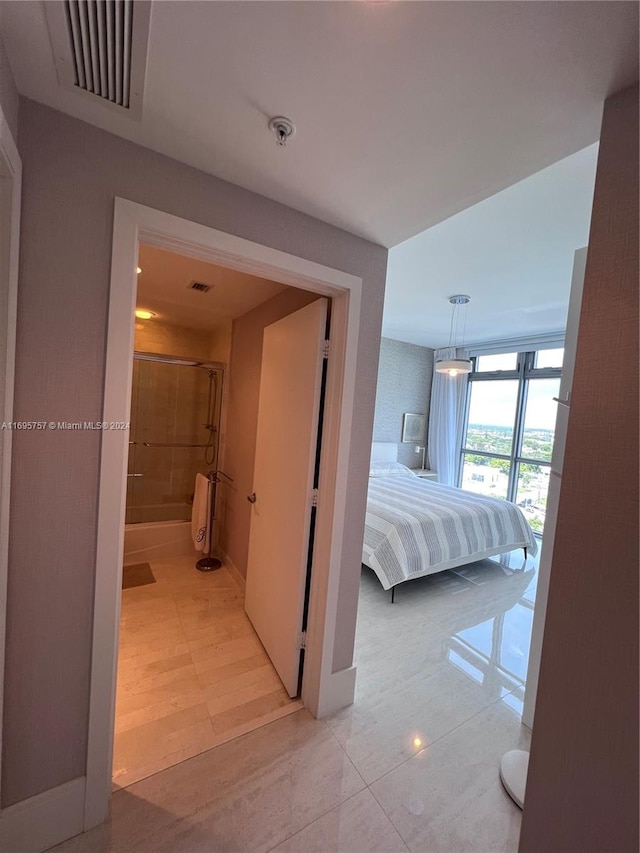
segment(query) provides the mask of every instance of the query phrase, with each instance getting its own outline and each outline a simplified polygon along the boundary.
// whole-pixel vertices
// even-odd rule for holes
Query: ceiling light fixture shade
[[[471,372],[471,361],[467,359],[443,359],[436,362],[436,371],[440,373],[445,373],[452,377]]]
[[[466,311],[465,307],[470,301],[470,296],[460,294],[449,297],[448,300],[453,307],[450,330],[449,343],[449,347],[456,348],[464,343],[464,336],[466,328]],[[470,373],[472,369],[472,364],[470,359],[462,358],[449,358],[437,360],[435,367],[436,372],[446,374],[452,377]],[[460,327],[461,319],[463,326],[460,345],[457,343]],[[463,317],[459,316],[462,311]]]

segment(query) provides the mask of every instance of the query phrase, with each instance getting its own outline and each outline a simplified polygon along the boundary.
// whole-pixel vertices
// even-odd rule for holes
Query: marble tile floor
[[[519,723],[536,581],[536,561],[529,557],[526,572],[512,572],[505,566],[522,567],[522,552],[500,562],[497,558],[407,584],[398,590],[394,606],[371,572],[363,569],[356,647],[357,695],[354,705],[325,720],[315,720],[303,709],[172,767],[114,794],[108,823],[55,849],[60,853],[210,853],[232,851],[383,853],[411,850],[432,853],[510,853],[517,850],[521,813],[503,790],[498,777],[499,758],[507,749],[529,747],[529,732]]]
[[[115,791],[303,707],[301,703],[290,700],[243,609],[243,595],[226,566],[212,573],[196,572],[192,558],[175,558],[151,563],[156,583],[123,590],[116,707],[113,777]]]

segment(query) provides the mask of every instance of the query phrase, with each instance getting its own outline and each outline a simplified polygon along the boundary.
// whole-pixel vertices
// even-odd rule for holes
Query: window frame
[[[529,349],[521,351],[511,350],[517,353],[517,367],[512,370],[477,371],[477,359],[483,355],[494,354],[478,352],[471,356],[472,370],[468,377],[465,400],[463,422],[456,483],[460,487],[463,474],[465,455],[481,456],[490,459],[499,459],[509,462],[509,470],[506,500],[516,503],[520,464],[531,464],[549,468],[552,462],[522,456],[522,445],[524,434],[524,425],[529,387],[529,382],[533,379],[561,379],[562,367],[557,368],[553,367],[536,368],[536,353],[546,348],[541,347],[537,349]],[[510,455],[475,450],[467,447],[470,403],[474,382],[517,380],[518,384],[514,417],[514,424]]]

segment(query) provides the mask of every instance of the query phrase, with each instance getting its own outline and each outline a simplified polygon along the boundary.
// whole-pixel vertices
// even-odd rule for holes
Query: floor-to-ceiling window
[[[469,377],[465,425],[461,453],[459,484],[464,489],[515,502],[521,507],[534,531],[543,533],[557,405],[553,397],[558,397],[564,349],[549,349],[533,351],[478,355],[472,358],[473,370]]]

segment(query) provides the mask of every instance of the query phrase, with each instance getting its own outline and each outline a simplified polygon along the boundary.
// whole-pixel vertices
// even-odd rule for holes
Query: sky
[[[469,424],[476,424],[502,426],[514,426],[518,384],[518,380],[498,380],[475,383],[472,392],[469,414]],[[539,379],[530,381],[525,418],[525,429],[541,429],[554,430],[558,405],[551,398],[558,395],[559,379]]]

